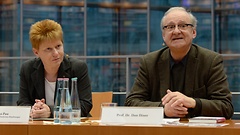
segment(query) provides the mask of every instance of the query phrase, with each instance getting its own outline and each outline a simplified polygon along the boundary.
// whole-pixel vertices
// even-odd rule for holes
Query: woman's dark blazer
[[[33,106],[35,102],[35,99],[42,99],[42,98],[46,99],[45,96],[45,86],[44,67],[42,61],[38,58],[34,58],[23,63],[21,68],[20,75],[20,85],[19,98],[17,102],[17,105],[22,106]],[[67,55],[65,55],[63,61],[60,66],[58,72],[58,78],[60,78],[65,77],[70,79],[74,77],[78,77],[78,89],[81,106],[81,116],[85,117],[88,116],[90,111],[92,107],[92,97],[91,90],[90,79],[88,75],[88,69],[86,63],[80,60],[73,58],[72,58]],[[53,106],[49,106],[51,110],[51,118],[53,115]],[[70,88],[71,90],[71,85]]]

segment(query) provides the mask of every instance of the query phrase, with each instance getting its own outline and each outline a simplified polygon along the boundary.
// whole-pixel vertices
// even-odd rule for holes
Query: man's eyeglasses
[[[171,31],[175,30],[176,26],[178,26],[176,27],[180,30],[185,30],[189,27],[187,26],[195,27],[191,24],[180,24],[176,25],[170,25],[163,26],[163,29],[169,31]]]

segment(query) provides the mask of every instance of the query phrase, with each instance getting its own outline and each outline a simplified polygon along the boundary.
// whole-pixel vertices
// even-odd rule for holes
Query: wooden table
[[[44,125],[43,121],[39,121],[29,122],[29,124],[0,124],[0,133],[4,135],[12,135],[10,134],[19,135],[139,135],[137,134],[146,135],[160,135],[158,134],[165,135],[236,135],[240,134],[240,120],[228,120],[225,122],[230,124],[228,126],[220,127],[198,127],[176,126],[140,126],[106,125],[48,125],[50,124]]]
[[[28,126],[30,125],[26,124],[7,124],[1,123],[0,126],[0,135],[27,135],[28,133]]]

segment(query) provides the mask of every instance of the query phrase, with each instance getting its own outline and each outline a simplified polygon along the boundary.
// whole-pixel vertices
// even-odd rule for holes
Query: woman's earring
[[[164,43],[163,41],[162,46],[165,46],[165,42]]]

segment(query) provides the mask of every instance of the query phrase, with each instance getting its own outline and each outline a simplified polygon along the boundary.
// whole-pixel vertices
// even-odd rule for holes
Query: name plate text
[[[0,106],[0,123],[28,123],[29,119],[29,116],[31,107],[29,106]]]
[[[163,123],[163,107],[102,107],[101,123],[104,124],[135,124],[140,125],[138,124],[151,125],[159,124]]]

